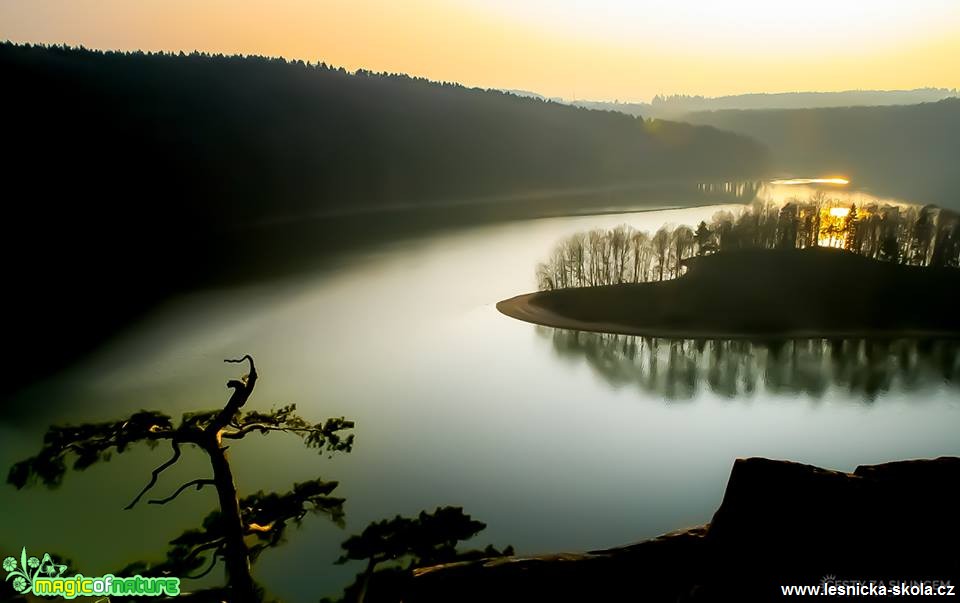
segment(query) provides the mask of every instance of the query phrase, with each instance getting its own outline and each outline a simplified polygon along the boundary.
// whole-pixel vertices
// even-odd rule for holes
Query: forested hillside
[[[4,117],[3,254],[13,260],[6,279],[15,289],[3,305],[11,326],[8,343],[23,363],[13,367],[19,378],[53,365],[73,347],[95,341],[165,295],[196,282],[208,283],[228,266],[234,272],[281,271],[292,256],[316,254],[305,243],[350,237],[337,226],[319,222],[292,239],[287,231],[246,228],[252,224],[296,221],[304,217],[394,206],[509,198],[543,191],[756,176],[766,172],[766,151],[754,141],[708,127],[645,120],[398,75],[376,74],[260,57],[123,53],[0,43],[1,109]],[[397,226],[367,213],[365,231]]]
[[[335,68],[266,58],[98,52],[74,49],[6,45],[0,46],[0,64],[5,80],[5,114],[18,116],[5,129],[6,144],[20,148],[15,184],[51,168],[74,181],[65,189],[73,194],[96,191],[101,205],[106,198],[124,197],[124,205],[141,203],[136,198],[163,189],[165,207],[182,206],[192,214],[228,210],[233,217],[254,217],[335,207],[469,199],[579,186],[606,186],[653,180],[662,181],[754,176],[764,171],[764,151],[752,141],[716,130],[666,122],[647,122],[616,113],[588,111],[548,102],[399,75],[348,72]],[[64,193],[64,189],[46,188],[46,194]]]

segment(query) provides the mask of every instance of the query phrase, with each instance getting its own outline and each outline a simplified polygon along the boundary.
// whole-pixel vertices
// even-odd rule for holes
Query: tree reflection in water
[[[930,340],[804,339],[762,342],[745,340],[672,340],[623,335],[564,330],[537,326],[537,334],[550,340],[557,356],[575,361],[583,358],[594,371],[615,387],[635,385],[642,390],[670,400],[692,399],[703,387],[726,397],[748,396],[759,390],[778,394],[822,397],[831,387],[847,392],[851,398],[869,402],[888,390],[912,391],[939,386],[960,387],[960,340]]]

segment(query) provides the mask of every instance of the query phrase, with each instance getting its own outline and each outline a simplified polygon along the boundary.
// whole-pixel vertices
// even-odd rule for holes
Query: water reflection
[[[538,334],[551,342],[555,353],[560,357],[576,361],[584,359],[594,372],[616,387],[635,385],[644,391],[672,400],[691,399],[703,388],[726,397],[750,395],[759,390],[786,395],[806,395],[820,398],[832,387],[846,392],[849,398],[870,402],[889,390],[912,391],[941,386],[960,387],[960,340],[873,340],[857,339],[827,340],[823,339],[762,342],[743,340],[671,340],[612,334],[594,333],[537,327]]]

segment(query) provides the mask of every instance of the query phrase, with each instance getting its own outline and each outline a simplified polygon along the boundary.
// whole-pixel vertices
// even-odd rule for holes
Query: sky
[[[398,72],[481,87],[529,90],[570,99],[645,101],[657,94],[730,94],[805,90],[906,89],[925,86],[960,88],[960,0],[677,0],[661,1],[589,0],[0,0],[0,38],[17,42],[64,43],[102,49],[188,51],[257,54],[324,62],[348,68]]]

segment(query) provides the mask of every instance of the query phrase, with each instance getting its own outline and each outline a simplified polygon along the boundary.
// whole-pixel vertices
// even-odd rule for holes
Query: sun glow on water
[[[771,181],[771,184],[791,185],[822,184],[847,185],[850,181],[848,179],[837,177],[831,178],[805,178],[785,179],[775,180]]]

